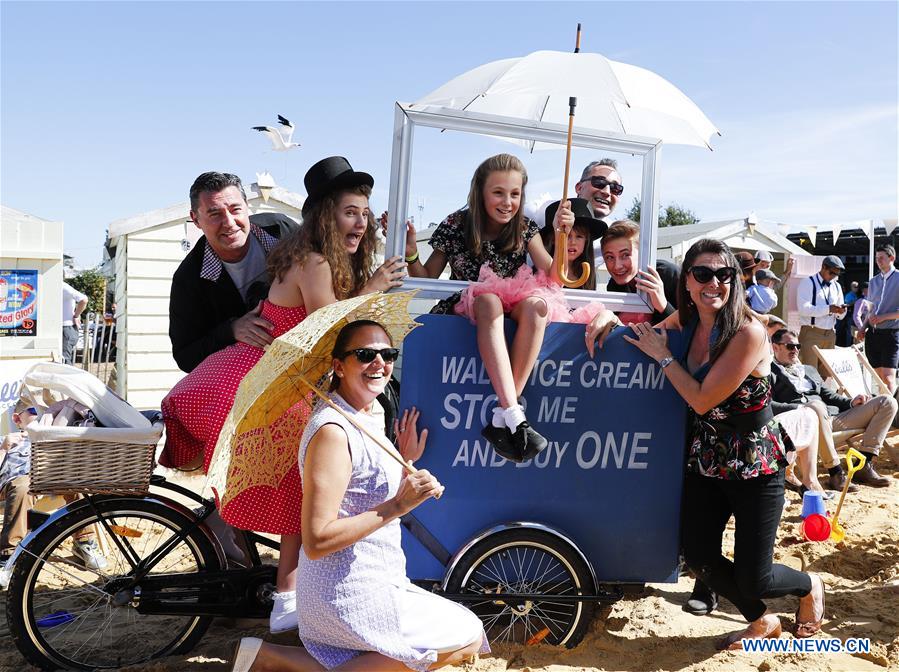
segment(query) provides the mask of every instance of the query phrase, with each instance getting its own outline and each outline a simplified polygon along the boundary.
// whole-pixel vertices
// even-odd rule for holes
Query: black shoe
[[[797,493],[802,494],[802,489],[804,486],[795,483],[789,480],[785,480],[784,485],[786,490],[789,490]]]
[[[826,489],[838,492],[841,492],[847,480],[846,472],[840,471],[838,474],[830,475],[827,482],[823,484]],[[855,483],[850,483],[847,492],[851,493],[853,492],[857,492],[859,488]]]
[[[716,609],[718,605],[718,599],[717,594],[713,592],[700,580],[696,579],[693,590],[688,600],[682,607],[683,611],[695,615],[707,615]]]
[[[519,424],[516,429],[512,434],[512,440],[515,450],[520,452],[522,456],[522,461],[530,460],[547,447],[548,443],[546,439],[540,434],[530,427],[527,421]]]
[[[855,476],[855,481],[860,484],[878,488],[887,487],[890,485],[890,479],[877,473],[869,461]]]
[[[493,447],[496,453],[502,457],[513,462],[519,463],[524,461],[521,451],[516,449],[511,431],[506,427],[496,427],[492,425],[488,425],[481,430],[482,435]]]

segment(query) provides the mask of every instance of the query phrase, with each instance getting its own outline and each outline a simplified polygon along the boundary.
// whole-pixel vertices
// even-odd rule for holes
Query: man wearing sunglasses
[[[603,159],[589,163],[582,172],[581,178],[575,186],[577,196],[587,201],[595,219],[606,219],[615,208],[624,188],[619,174],[617,170],[617,163],[614,159],[604,158]]]
[[[836,393],[823,386],[823,382],[815,367],[800,362],[800,351],[804,349],[794,331],[781,329],[772,338],[775,360],[772,364],[772,408],[775,414],[795,409],[802,405],[807,405],[817,412],[822,420],[821,431],[827,432],[857,429],[864,431],[862,452],[866,458],[866,465],[854,476],[857,483],[874,487],[888,487],[891,480],[878,474],[872,464],[880,450],[897,410],[897,401],[886,394],[871,398],[861,394],[853,398]],[[830,475],[829,489],[841,490],[846,481],[831,436],[826,436],[819,454]]]
[[[835,327],[838,321],[843,319],[846,315],[842,289],[838,281],[839,275],[845,268],[840,258],[834,255],[828,255],[823,261],[820,271],[813,276],[799,280],[797,291],[797,301],[801,327],[799,334],[799,343],[803,346],[800,357],[803,364],[818,365],[820,374],[825,375],[812,347],[816,345],[822,349],[832,349],[836,343]]]

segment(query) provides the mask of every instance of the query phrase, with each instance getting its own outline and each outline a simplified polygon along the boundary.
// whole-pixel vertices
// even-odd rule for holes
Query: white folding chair
[[[840,393],[853,398],[861,394],[873,397],[880,394],[890,395],[889,388],[869,362],[864,354],[857,346],[822,349],[817,346],[812,346],[828,376],[834,380]],[[844,430],[832,432],[836,449],[851,447],[860,450],[863,430]],[[899,437],[899,428],[889,431],[886,438]]]

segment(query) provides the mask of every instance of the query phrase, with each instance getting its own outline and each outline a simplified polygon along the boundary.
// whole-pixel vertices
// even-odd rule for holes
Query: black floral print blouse
[[[689,408],[687,473],[728,480],[742,480],[775,473],[787,465],[786,453],[795,449],[791,439],[776,419],[768,419],[772,390],[770,375],[762,378],[749,374],[733,393],[713,408],[701,415]],[[696,327],[695,321],[686,328],[685,348],[681,360],[682,365],[687,368],[686,359]],[[711,367],[708,362],[691,374],[697,381],[703,381]],[[743,420],[756,416],[760,421],[750,422],[748,427],[738,431],[732,425],[741,423],[741,415]]]
[[[774,473],[786,465],[786,452],[794,449],[790,438],[775,419],[751,431],[737,432],[726,429],[726,424],[721,422],[745,414],[761,410],[770,403],[771,395],[770,377],[759,378],[749,375],[736,391],[714,408],[701,416],[690,410],[691,425],[687,472],[728,480],[741,480]]]
[[[465,246],[465,228],[468,212],[467,208],[452,213],[439,225],[432,235],[430,241],[432,248],[445,254],[450,267],[452,280],[477,281],[481,266],[486,262],[497,275],[505,278],[512,277],[521,265],[526,262],[528,243],[537,234],[539,229],[534,221],[527,219],[527,227],[524,232],[524,246],[520,252],[505,253],[496,251],[493,241],[482,241],[481,255],[475,255]]]

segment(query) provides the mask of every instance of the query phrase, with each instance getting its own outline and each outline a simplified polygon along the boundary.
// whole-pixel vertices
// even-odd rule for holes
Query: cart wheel
[[[202,596],[184,595],[184,616],[141,614],[135,607],[140,595],[112,587],[129,574],[136,562],[162,552],[150,573],[183,575],[221,569],[214,545],[201,530],[195,529],[179,542],[174,538],[192,522],[189,517],[153,500],[111,498],[95,500],[97,511],[110,527],[104,528],[97,514],[88,507],[79,508],[55,521],[31,540],[15,564],[8,589],[7,618],[12,639],[25,658],[40,669],[95,670],[130,666],[161,656],[187,652],[200,640],[213,618],[189,613],[192,602]],[[97,536],[103,559],[92,569],[73,552],[72,539],[89,531]],[[115,541],[106,529],[119,538]],[[168,541],[171,547],[163,551]]]
[[[593,575],[582,557],[568,544],[550,533],[531,529],[515,529],[501,532],[480,541],[465,553],[454,569],[447,582],[446,593],[470,593],[490,595],[482,601],[464,602],[482,621],[490,642],[535,643],[540,641],[572,648],[581,641],[589,624],[593,603],[555,601],[550,597],[504,601],[501,597],[505,593],[560,595],[594,594]]]

